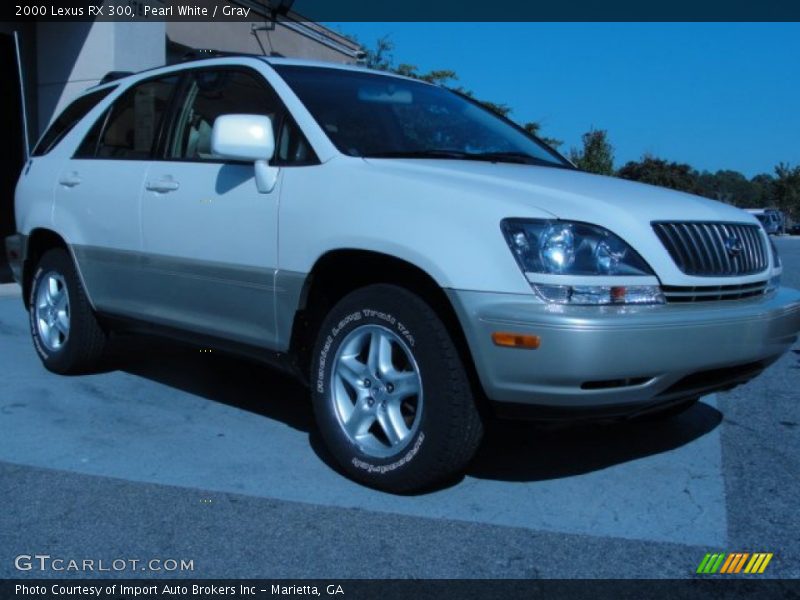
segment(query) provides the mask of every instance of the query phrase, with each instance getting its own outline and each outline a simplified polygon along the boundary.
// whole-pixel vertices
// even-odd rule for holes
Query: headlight
[[[638,277],[654,277],[654,273],[643,259],[623,240],[606,229],[585,223],[551,220],[504,219],[501,227],[510,248],[522,271],[530,278],[533,289],[546,301],[567,304],[656,304],[665,302],[659,285],[639,285],[634,279]],[[602,277],[603,281],[595,285],[591,277]],[[614,278],[624,278],[624,284],[615,285]],[[553,275],[571,276],[560,280],[554,281]],[[536,274],[544,276],[541,282],[536,281]],[[574,285],[576,279],[581,279],[580,284]]]

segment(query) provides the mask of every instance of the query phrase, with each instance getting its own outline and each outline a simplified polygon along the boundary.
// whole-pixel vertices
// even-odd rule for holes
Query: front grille
[[[747,224],[702,222],[654,222],[652,227],[680,270],[685,274],[697,276],[735,276],[757,273],[765,270],[768,265],[768,252],[759,226]]]
[[[739,285],[711,286],[661,286],[666,300],[670,303],[711,301],[730,300],[735,300],[763,295],[767,287],[767,281],[760,281],[751,283]]]

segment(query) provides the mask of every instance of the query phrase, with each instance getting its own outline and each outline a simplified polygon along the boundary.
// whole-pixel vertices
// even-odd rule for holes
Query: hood
[[[690,276],[681,272],[656,234],[651,224],[657,221],[690,221],[758,224],[757,218],[747,212],[719,202],[680,192],[612,177],[594,175],[570,169],[525,165],[452,160],[368,159],[367,165],[378,177],[368,179],[375,185],[392,185],[404,199],[403,210],[422,202],[438,204],[438,213],[432,208],[420,209],[434,215],[446,210],[452,227],[477,232],[483,223],[495,229],[504,218],[552,218],[590,223],[605,228],[623,239],[641,255],[664,285],[726,285],[763,279],[764,272],[735,278]]]
[[[756,218],[744,211],[720,202],[685,193],[613,177],[595,175],[575,170],[538,166],[470,161],[445,160],[367,159],[370,163],[385,169],[405,172],[405,176],[417,176],[423,179],[438,179],[438,183],[471,190],[471,194],[481,193],[512,202],[512,207],[506,203],[505,209],[515,210],[520,214],[508,214],[509,217],[541,217],[543,212],[560,219],[583,221],[605,226],[612,230],[635,223],[648,225],[653,221],[726,221],[758,224]]]

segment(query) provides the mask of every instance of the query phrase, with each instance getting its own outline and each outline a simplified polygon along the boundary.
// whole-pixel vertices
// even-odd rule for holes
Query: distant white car
[[[518,127],[459,94],[423,82],[359,68],[280,59],[233,57],[202,60],[148,71],[89,89],[51,124],[25,166],[16,191],[17,234],[5,241],[16,279],[22,284],[35,348],[47,368],[58,373],[87,372],[99,363],[110,330],[150,330],[283,365],[309,384],[319,428],[330,451],[350,477],[390,492],[424,489],[463,471],[478,447],[487,410],[551,418],[614,417],[676,412],[702,395],[747,381],[789,348],[800,330],[800,292],[779,288],[782,265],[757,219],[731,206],[668,190],[585,173]]]

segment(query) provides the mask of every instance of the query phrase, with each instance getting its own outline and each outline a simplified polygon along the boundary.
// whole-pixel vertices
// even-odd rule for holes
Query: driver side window
[[[267,116],[272,122],[276,138],[276,158],[282,162],[298,162],[306,160],[309,153],[308,145],[297,128],[292,129],[278,96],[257,73],[231,69],[189,71],[181,101],[176,108],[173,128],[166,142],[165,158],[174,160],[195,161],[218,161],[211,151],[211,134],[216,117],[227,114],[253,114]]]

